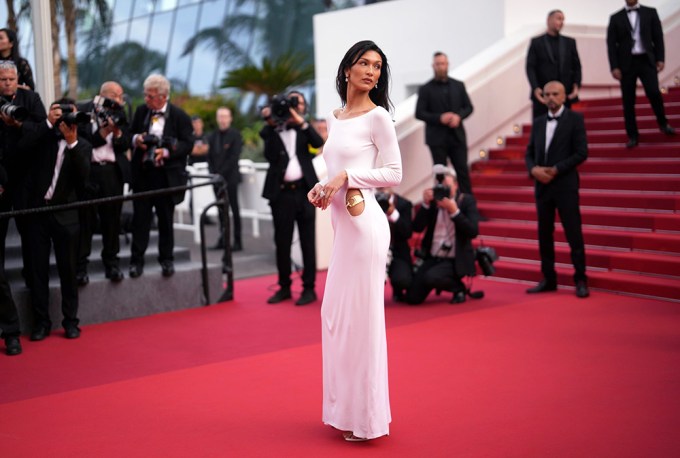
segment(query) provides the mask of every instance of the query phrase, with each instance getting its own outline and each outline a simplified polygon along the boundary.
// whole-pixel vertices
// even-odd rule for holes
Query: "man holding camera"
[[[559,212],[565,235],[571,250],[571,258],[575,269],[574,278],[577,298],[589,297],[587,282],[584,240],[582,232],[579,198],[579,177],[577,166],[587,159],[588,149],[583,115],[565,108],[566,90],[560,81],[553,81],[546,84],[543,90],[549,112],[535,119],[533,124],[525,158],[527,169],[531,178],[535,179],[535,195],[538,225],[538,238],[543,278],[537,286],[528,289],[526,293],[539,293],[557,290],[557,274],[555,270],[554,228],[555,222],[555,211]]]
[[[307,194],[318,181],[312,162],[314,155],[310,153],[309,146],[316,148],[323,146],[323,140],[316,131],[303,117],[306,111],[306,103],[302,93],[293,90],[284,99],[274,98],[271,105],[261,110],[261,115],[267,124],[261,129],[260,134],[264,141],[264,154],[269,163],[262,196],[269,200],[272,211],[277,267],[279,275],[278,282],[280,289],[266,301],[272,305],[291,298],[291,248],[295,222],[297,224],[304,267],[302,278],[304,290],[295,305],[306,305],[318,299],[315,292],[316,264],[315,241],[315,209],[307,199]]]
[[[193,147],[193,129],[190,117],[180,108],[168,102],[170,91],[170,82],[159,73],[148,76],[143,85],[145,104],[137,108],[130,129],[133,148],[131,163],[131,184],[135,193],[187,185],[187,176],[185,169],[187,158]],[[129,274],[133,279],[143,274],[145,252],[148,246],[152,219],[154,208],[158,219],[159,249],[158,258],[164,278],[171,276],[175,273],[173,252],[174,248],[173,219],[175,205],[183,201],[184,191],[168,195],[161,195],[148,198],[133,200],[133,233]]]
[[[118,196],[122,195],[124,182],[130,182],[130,168],[127,153],[130,141],[124,107],[123,89],[117,82],[109,81],[102,84],[99,94],[91,101],[80,107],[80,111],[91,113],[91,122],[79,126],[78,133],[92,145],[90,174],[87,186],[86,197],[90,199]],[[90,281],[87,272],[88,258],[91,252],[93,230],[98,217],[102,236],[102,248],[101,255],[105,270],[105,277],[114,283],[120,281],[125,277],[119,267],[119,259],[122,201],[80,209],[80,241],[77,271],[77,280],[79,285],[85,285]]]
[[[4,172],[0,178],[0,213],[27,208],[27,175],[31,162],[30,151],[25,148],[25,140],[31,138],[38,126],[45,123],[46,115],[44,106],[38,94],[32,91],[18,87],[18,69],[12,61],[0,61],[0,170]],[[22,351],[20,340],[20,326],[18,312],[8,282],[4,275],[5,253],[5,244],[9,222],[9,218],[1,218],[0,226],[0,329],[6,345],[6,355],[19,355]],[[28,229],[25,216],[14,219],[21,237],[24,277],[28,283],[30,261]]]
[[[412,282],[407,292],[406,301],[410,304],[421,304],[433,289],[454,292],[453,303],[461,303],[466,301],[466,289],[461,277],[475,275],[475,256],[471,240],[478,236],[479,215],[475,198],[471,194],[459,192],[455,171],[438,163],[433,169],[437,182],[434,187],[424,191],[422,205],[416,213],[413,223],[413,231],[419,232],[425,231],[420,250],[422,264],[417,268]]]
[[[233,219],[233,240],[232,251],[242,251],[241,221],[238,197],[238,185],[240,181],[239,162],[243,142],[240,132],[236,129],[231,127],[233,117],[230,109],[226,107],[219,107],[216,112],[216,118],[218,129],[209,135],[207,141],[209,147],[207,159],[210,173],[217,173],[225,179],[227,195]],[[220,218],[219,222],[220,228],[220,235],[215,249],[224,249],[222,205],[219,209]],[[220,197],[221,188],[215,185],[214,190],[217,197]]]
[[[387,268],[387,272],[393,291],[393,299],[397,302],[405,302],[405,292],[412,282],[413,266],[409,241],[412,235],[412,202],[397,194],[390,188],[379,188],[376,193],[376,200],[385,213],[390,227],[390,249],[389,264]]]
[[[77,123],[88,116],[76,111],[75,100],[61,99],[51,105],[45,122],[41,124],[31,137],[31,147],[37,154],[33,156],[29,180],[28,205],[33,208],[60,205],[75,202],[82,196],[89,172],[92,147],[85,139],[78,137]],[[77,210],[65,210],[56,212],[39,213],[29,217],[28,232],[31,241],[29,252],[31,259],[29,288],[34,321],[30,340],[40,341],[50,334],[52,326],[48,311],[49,299],[49,262],[51,247],[53,246],[61,288],[63,323],[66,338],[73,339],[80,337],[78,313],[78,292],[76,278],[76,262],[78,247],[79,224]]]

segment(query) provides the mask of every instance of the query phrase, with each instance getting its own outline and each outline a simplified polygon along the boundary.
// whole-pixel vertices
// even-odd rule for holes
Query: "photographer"
[[[170,91],[170,82],[162,75],[154,74],[147,77],[143,85],[145,104],[137,108],[133,117],[131,128],[133,150],[131,162],[131,184],[134,192],[140,192],[186,185],[187,177],[185,169],[187,158],[193,147],[192,123],[190,117],[180,108],[168,102]],[[129,277],[136,278],[143,274],[144,256],[148,245],[154,208],[158,219],[159,240],[158,245],[159,254],[158,259],[161,266],[163,276],[168,277],[174,274],[174,247],[173,218],[175,205],[183,201],[184,191],[173,194],[157,196],[147,199],[137,199],[133,201],[133,233]]]
[[[388,265],[387,272],[393,291],[393,299],[398,302],[405,302],[405,292],[411,283],[413,274],[413,265],[409,243],[412,233],[412,202],[398,195],[390,188],[378,188],[375,196],[376,200],[387,216],[390,228],[390,256],[388,256]]]
[[[470,194],[459,192],[454,170],[439,164],[433,170],[437,182],[433,188],[427,189],[423,192],[423,202],[413,221],[413,230],[419,232],[426,231],[422,242],[420,256],[423,262],[416,270],[412,283],[407,292],[406,300],[410,304],[421,304],[433,289],[450,291],[454,293],[453,303],[463,303],[466,299],[466,289],[461,277],[475,275],[475,256],[471,241],[478,235],[478,227],[479,215],[474,197]]]
[[[123,88],[116,82],[110,81],[102,84],[99,94],[91,101],[79,107],[80,111],[92,114],[90,122],[79,126],[78,134],[89,141],[93,148],[90,159],[91,165],[85,198],[92,199],[123,195],[123,184],[130,181],[130,167],[127,153],[130,143],[127,120],[125,116],[125,105]],[[76,276],[79,285],[88,284],[87,266],[92,244],[92,236],[98,218],[101,231],[103,245],[101,255],[105,270],[105,277],[113,282],[121,281],[124,277],[119,267],[119,259],[122,201],[91,207],[80,209],[80,242]]]
[[[82,195],[89,172],[92,147],[85,139],[78,137],[76,124],[87,120],[87,116],[75,111],[75,101],[68,99],[61,99],[51,104],[46,122],[41,123],[30,140],[30,148],[41,156],[34,160],[30,169],[28,203],[30,207],[54,206],[75,202]],[[49,315],[49,283],[50,251],[53,246],[61,286],[62,322],[67,338],[72,339],[80,337],[78,313],[78,291],[75,277],[79,227],[78,210],[65,210],[60,212],[40,213],[30,216],[27,222],[31,261],[29,289],[34,321],[30,340],[40,341],[50,334],[52,325]]]
[[[268,303],[278,303],[291,298],[291,248],[295,222],[297,224],[304,267],[302,278],[303,282],[303,292],[295,305],[304,305],[315,301],[317,297],[315,292],[316,266],[315,239],[315,209],[307,198],[307,194],[318,181],[312,162],[314,155],[310,153],[309,146],[317,148],[323,145],[323,140],[316,131],[303,117],[306,111],[306,103],[302,94],[293,90],[284,98],[274,97],[271,104],[261,110],[261,116],[267,123],[261,130],[260,135],[264,141],[264,154],[269,163],[262,196],[269,200],[272,211],[277,266],[279,277],[278,283],[280,288],[273,296],[268,299]]]
[[[31,149],[26,147],[26,142],[34,138],[37,127],[43,125],[47,116],[42,102],[38,94],[30,90],[18,87],[18,73],[16,65],[10,61],[0,61],[0,165],[5,169],[7,176],[7,182],[3,184],[4,191],[0,199],[0,212],[23,209],[27,208],[27,197],[28,185],[27,176],[30,165],[35,159],[35,155]],[[30,261],[30,256],[26,253],[29,243],[25,216],[14,219],[21,238],[22,253],[24,267],[23,274],[27,280]],[[0,220],[0,240],[3,250],[8,229],[9,220],[5,218]]]

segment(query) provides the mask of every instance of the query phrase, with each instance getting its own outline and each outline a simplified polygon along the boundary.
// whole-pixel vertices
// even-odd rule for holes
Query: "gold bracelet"
[[[364,201],[363,195],[357,194],[348,198],[346,202],[346,206],[347,208],[351,208],[355,206]]]

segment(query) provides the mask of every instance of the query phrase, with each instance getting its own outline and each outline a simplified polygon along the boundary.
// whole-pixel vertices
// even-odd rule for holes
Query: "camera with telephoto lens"
[[[283,124],[291,117],[290,108],[296,109],[299,103],[299,97],[295,95],[291,96],[288,98],[284,96],[274,95],[271,100],[270,105],[272,119],[279,125]]]
[[[383,212],[387,213],[390,203],[389,204],[390,195],[389,193],[380,191],[375,192],[375,197],[378,204],[383,211]]]
[[[0,98],[0,113],[1,113],[15,120],[20,122],[26,120],[29,115],[29,111],[24,107],[18,106],[13,104],[9,101],[1,97]]]
[[[165,136],[163,138],[153,134],[146,134],[142,136],[142,142],[148,147],[143,158],[143,164],[147,166],[155,166],[155,153],[158,148],[163,148],[173,152],[176,148],[177,144],[177,138]]]
[[[81,125],[90,123],[91,118],[89,114],[84,112],[74,111],[75,105],[67,104],[60,104],[59,106],[62,111],[62,115],[57,121],[56,125],[63,122],[68,126]]]
[[[124,106],[111,99],[97,95],[93,100],[98,124],[101,127],[107,127],[110,119],[116,126],[121,127],[127,124],[126,114],[125,116]]]
[[[493,264],[497,259],[498,261],[498,256],[494,248],[485,246],[481,246],[476,249],[475,254],[475,259],[481,270],[484,276],[491,276],[495,274],[495,268]]]
[[[435,201],[441,201],[442,199],[450,197],[450,193],[451,191],[450,187],[443,184],[447,171],[447,167],[441,164],[437,164],[432,168],[437,182],[432,189],[433,193],[433,197]]]

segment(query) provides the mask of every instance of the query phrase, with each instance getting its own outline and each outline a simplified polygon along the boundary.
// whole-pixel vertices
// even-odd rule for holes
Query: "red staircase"
[[[678,135],[670,137],[660,133],[647,99],[642,97],[637,100],[638,126],[640,130],[640,145],[631,151],[625,148],[626,137],[620,98],[587,100],[573,108],[584,114],[589,145],[589,158],[579,169],[581,180],[581,207],[590,288],[626,294],[647,296],[680,302],[680,89],[674,89],[664,96],[666,111],[670,124],[678,129]],[[480,212],[489,220],[480,223],[480,236],[476,241],[495,248],[500,258],[495,264],[495,277],[533,282],[541,279],[533,185],[528,176],[524,162],[525,149],[529,139],[530,125],[525,125],[519,135],[507,138],[503,148],[490,150],[488,161],[480,161],[472,164],[472,181]],[[559,222],[555,231],[558,281],[561,286],[573,286],[569,248]]]

